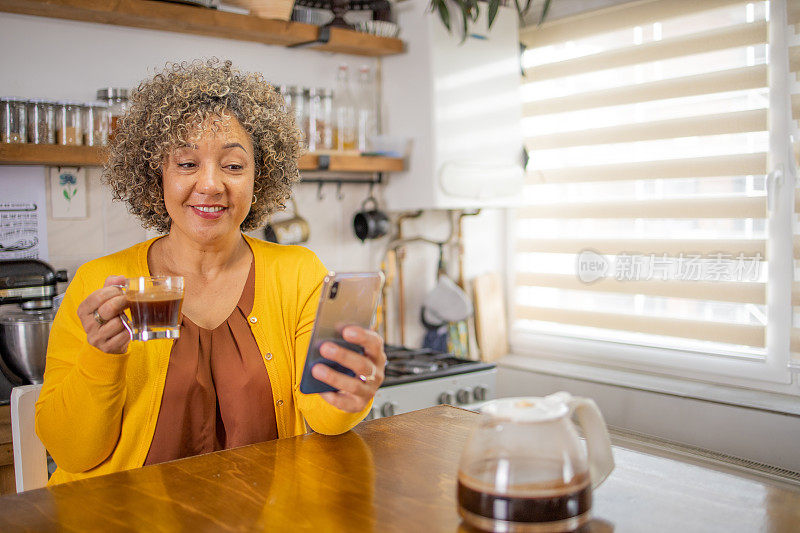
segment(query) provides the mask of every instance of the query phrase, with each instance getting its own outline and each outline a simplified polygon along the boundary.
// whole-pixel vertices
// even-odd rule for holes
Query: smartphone
[[[385,278],[381,272],[366,272],[340,273],[330,272],[324,279],[313,330],[311,336],[299,391],[306,394],[338,390],[333,387],[314,378],[310,370],[317,364],[324,364],[337,371],[353,377],[354,373],[336,362],[324,358],[320,353],[320,347],[325,342],[332,342],[356,352],[363,354],[362,347],[345,341],[342,336],[342,332],[345,327],[353,325],[367,329],[372,326]]]

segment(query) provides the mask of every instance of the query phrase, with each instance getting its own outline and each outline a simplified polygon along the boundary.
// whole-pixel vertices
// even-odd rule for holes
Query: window
[[[792,319],[792,304],[800,305],[800,289],[792,293],[795,266],[793,262],[794,190],[789,134],[797,129],[790,112],[800,113],[796,73],[800,68],[800,42],[795,27],[800,9],[791,6],[787,17],[785,0],[769,2],[653,0],[618,6],[523,29],[520,36],[528,48],[523,57],[523,132],[530,155],[524,207],[516,211],[512,260],[514,271],[512,345],[516,352],[542,353],[557,357],[774,390],[785,390],[792,379],[790,349],[800,352],[800,306]],[[777,60],[769,62],[770,45]]]

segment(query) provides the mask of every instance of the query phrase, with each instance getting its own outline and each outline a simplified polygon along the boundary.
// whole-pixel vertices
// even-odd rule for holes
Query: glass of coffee
[[[550,532],[574,530],[589,522],[593,491],[615,467],[609,437],[600,411],[592,400],[573,397],[563,391],[544,398],[506,398],[488,402],[482,409],[482,417],[468,441],[459,465],[457,495],[460,515],[466,524],[480,530],[494,532]],[[574,414],[584,433],[587,445],[582,444],[571,418]]]
[[[149,276],[145,277],[128,278],[120,287],[126,295],[131,319],[124,320],[131,336],[131,340],[146,341],[156,339],[174,339],[180,336],[180,328],[181,308],[184,295],[184,278],[177,276]]]

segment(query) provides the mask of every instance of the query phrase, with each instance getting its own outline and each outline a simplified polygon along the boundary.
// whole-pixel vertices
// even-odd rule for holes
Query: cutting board
[[[473,285],[475,309],[475,320],[476,334],[482,361],[491,362],[508,353],[508,345],[507,326],[503,284],[499,273],[488,273],[476,277],[473,281]]]

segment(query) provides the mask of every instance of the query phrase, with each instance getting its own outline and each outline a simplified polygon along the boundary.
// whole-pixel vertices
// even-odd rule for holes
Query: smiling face
[[[173,149],[165,159],[162,172],[165,205],[172,222],[169,233],[187,237],[198,244],[211,244],[239,236],[241,225],[249,212],[253,196],[254,178],[254,152],[251,138],[235,117],[223,116],[205,122],[187,144]]]

